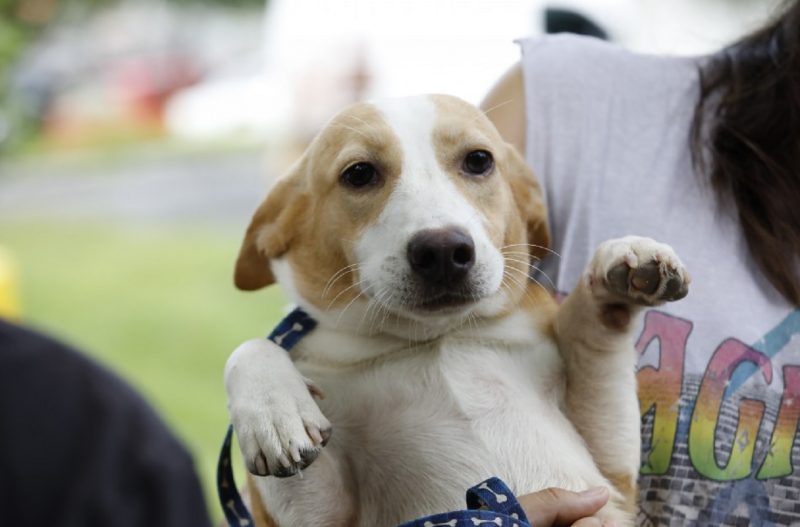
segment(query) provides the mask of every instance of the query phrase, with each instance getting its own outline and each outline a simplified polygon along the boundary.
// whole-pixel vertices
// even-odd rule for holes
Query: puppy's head
[[[373,331],[391,331],[410,323],[444,327],[472,316],[495,316],[519,301],[525,286],[530,257],[540,257],[548,244],[545,210],[538,185],[520,155],[500,135],[478,108],[449,96],[427,96],[351,106],[335,117],[318,135],[295,166],[279,180],[255,214],[245,236],[236,267],[235,282],[240,289],[255,290],[279,280],[293,300],[320,319]]]

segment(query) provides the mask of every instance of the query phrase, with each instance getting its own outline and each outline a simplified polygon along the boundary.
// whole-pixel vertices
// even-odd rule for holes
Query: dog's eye
[[[348,167],[341,175],[341,180],[346,184],[352,187],[361,188],[377,182],[378,177],[378,173],[376,169],[372,164],[365,162],[358,162]]]
[[[463,164],[463,170],[470,175],[483,175],[489,172],[494,165],[493,158],[490,152],[483,150],[477,150],[470,152],[465,156]]]

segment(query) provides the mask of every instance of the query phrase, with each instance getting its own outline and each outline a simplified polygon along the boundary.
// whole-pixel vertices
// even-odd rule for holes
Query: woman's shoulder
[[[553,72],[568,72],[587,67],[594,69],[607,66],[611,63],[628,61],[634,54],[618,45],[597,38],[570,34],[554,34],[522,39],[518,41],[521,47],[523,67],[527,69],[531,67],[544,70],[553,70]]]
[[[544,58],[602,59],[639,62],[691,62],[699,60],[702,56],[690,56],[636,51],[614,42],[595,37],[568,33],[541,35],[518,39],[517,43],[521,46],[524,56],[529,55],[534,58]]]
[[[522,48],[524,54],[540,57],[547,53],[552,58],[573,56],[579,58],[589,55],[613,55],[621,52],[628,53],[625,49],[618,45],[595,37],[565,33],[534,36],[517,40]]]
[[[577,82],[583,87],[602,84],[609,81],[618,86],[620,80],[629,85],[635,85],[641,82],[654,82],[661,83],[672,78],[680,81],[696,79],[697,67],[701,57],[692,57],[642,53],[629,50],[617,44],[592,37],[569,34],[556,34],[518,40],[522,53],[521,65],[527,80],[550,81],[564,87],[564,83]]]

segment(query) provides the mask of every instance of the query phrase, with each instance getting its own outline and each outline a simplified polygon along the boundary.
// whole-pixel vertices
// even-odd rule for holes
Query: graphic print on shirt
[[[797,434],[800,417],[800,311],[794,311],[756,343],[747,344],[733,338],[726,339],[713,351],[702,375],[685,374],[685,359],[693,328],[692,322],[654,310],[648,312],[636,348],[640,356],[639,395],[642,418],[642,446],[640,525],[787,525],[800,523],[800,445]]]

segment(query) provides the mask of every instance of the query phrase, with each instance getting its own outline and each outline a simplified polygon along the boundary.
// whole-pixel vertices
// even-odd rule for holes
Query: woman
[[[647,313],[637,347],[641,354],[639,376],[643,437],[639,520],[642,525],[684,525],[797,524],[800,520],[800,451],[796,435],[800,413],[800,288],[800,0],[794,0],[774,22],[711,57],[684,58],[637,55],[596,40],[572,36],[557,36],[521,42],[523,58],[489,94],[483,106],[505,137],[524,152],[543,185],[549,209],[555,251],[561,255],[541,264],[560,292],[569,293],[598,243],[628,234],[650,236],[675,247],[694,277],[689,298]],[[538,494],[521,498],[533,517],[537,499],[562,515],[555,523],[575,521],[597,504],[575,509],[576,494]]]

